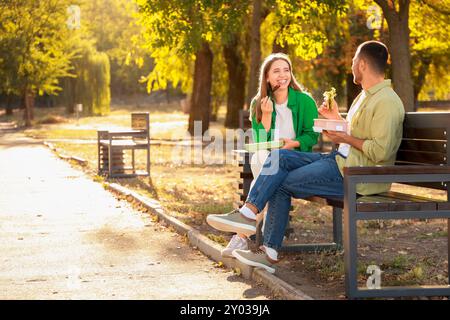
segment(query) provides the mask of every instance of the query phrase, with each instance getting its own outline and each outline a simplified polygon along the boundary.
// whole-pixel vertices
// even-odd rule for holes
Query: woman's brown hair
[[[295,78],[292,71],[292,64],[289,58],[286,54],[280,53],[274,53],[265,58],[261,66],[260,71],[259,83],[258,92],[254,98],[251,106],[250,115],[250,119],[255,115],[258,123],[261,122],[262,116],[261,103],[261,99],[267,96],[272,90],[271,85],[267,81],[267,75],[270,68],[273,63],[278,60],[283,60],[288,63],[291,75],[291,80],[288,86],[299,91],[304,91],[300,85]]]

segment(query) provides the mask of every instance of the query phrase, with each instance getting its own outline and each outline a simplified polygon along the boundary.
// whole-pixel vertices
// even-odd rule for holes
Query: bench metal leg
[[[261,220],[257,222],[256,227],[256,237],[254,246],[256,246],[252,249],[256,250],[260,248],[259,247],[263,244],[263,236],[262,232],[263,220],[262,218]]]
[[[278,251],[283,252],[312,252],[335,251],[342,249],[342,209],[333,207],[333,242],[329,243],[296,244],[285,245]],[[256,240],[254,245],[256,249],[263,243],[262,226],[263,225],[262,221],[256,225]]]
[[[322,243],[300,244],[292,244],[283,246],[279,251],[288,252],[314,252],[316,253],[326,251],[336,251],[342,249],[342,209],[333,207],[333,242],[327,243]]]
[[[100,138],[98,133],[97,143],[98,159],[98,174],[100,174],[101,163],[99,162],[101,162],[100,155]]]
[[[338,250],[338,246],[334,243],[316,243],[312,244],[298,244],[284,245],[280,250],[280,252],[310,252],[317,253],[321,252],[334,251]]]
[[[132,171],[134,175],[136,173],[135,168],[135,151],[136,150],[132,149]]]
[[[112,154],[113,154],[112,149],[111,141],[110,140],[110,144],[108,148],[108,171],[109,177],[112,177],[112,165],[113,167]]]
[[[147,150],[147,172],[150,177],[150,141],[148,142],[149,144]]]
[[[336,245],[338,250],[342,249],[342,210],[341,208],[333,207],[333,240]]]
[[[352,298],[356,297],[358,289],[357,284],[357,229],[356,206],[356,184],[345,183],[349,181],[344,181],[345,192],[346,196],[344,199],[344,263],[345,277],[345,290],[348,298]]]
[[[351,298],[356,297],[357,289],[357,221],[354,216],[354,213],[351,218],[352,213],[344,215],[344,248],[345,246],[344,255],[345,283],[346,292],[348,297]]]

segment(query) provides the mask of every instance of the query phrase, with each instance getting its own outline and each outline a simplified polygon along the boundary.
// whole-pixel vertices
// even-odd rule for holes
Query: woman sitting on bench
[[[283,141],[282,149],[288,149],[298,151],[311,152],[313,147],[317,142],[318,134],[313,131],[313,119],[318,117],[316,102],[309,95],[304,92],[292,73],[292,64],[287,55],[280,53],[268,55],[261,67],[259,89],[257,95],[253,98],[250,109],[250,118],[252,125],[253,139],[255,143],[270,141]],[[255,227],[248,230],[244,230],[233,236],[227,246],[222,252],[223,256],[232,257],[233,250],[238,249],[248,250],[246,237],[256,233]],[[260,173],[263,165],[269,153],[267,149],[255,151],[251,159],[251,168],[254,178],[250,188]],[[249,209],[244,206],[242,209],[243,219],[249,219],[255,221],[256,215]],[[214,215],[209,215],[207,221],[210,225],[220,230],[226,231],[218,225]],[[262,219],[266,210],[263,210],[263,215],[259,215]]]

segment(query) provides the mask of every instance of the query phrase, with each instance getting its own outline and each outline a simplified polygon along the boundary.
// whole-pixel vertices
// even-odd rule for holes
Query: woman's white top
[[[282,138],[295,139],[296,135],[294,129],[293,123],[292,112],[287,106],[287,99],[286,102],[281,104],[275,104],[276,118],[275,122],[274,139],[272,140],[276,141],[282,139]]]
[[[351,122],[353,117],[359,109],[366,96],[365,91],[363,91],[357,102],[351,107],[347,115],[346,120],[348,123],[347,130],[347,134],[351,136]],[[347,157],[349,153],[351,145],[344,143],[339,144],[338,152],[341,154],[345,157]]]

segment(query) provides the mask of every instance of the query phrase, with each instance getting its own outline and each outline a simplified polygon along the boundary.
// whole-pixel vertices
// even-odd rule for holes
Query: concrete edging
[[[56,148],[52,143],[46,141],[42,143],[58,155],[58,157],[64,160],[72,160],[76,162],[80,165],[82,166],[86,166],[88,165],[88,161],[82,158],[75,156],[70,156],[62,154],[60,154]]]
[[[148,209],[151,213],[158,216],[160,220],[171,226],[179,233],[183,235],[187,235],[189,242],[192,246],[197,248],[208,257],[217,262],[221,262],[228,267],[234,270],[239,270],[241,275],[246,279],[251,279],[267,286],[271,291],[287,300],[312,300],[314,299],[301,291],[295,288],[281,279],[263,269],[255,268],[246,265],[235,259],[222,257],[221,254],[223,247],[203,235],[197,230],[189,226],[175,218],[166,214],[158,201],[144,197],[127,188],[115,183],[105,183],[105,188],[111,191],[127,198],[130,202],[134,200],[138,202],[144,207]]]

